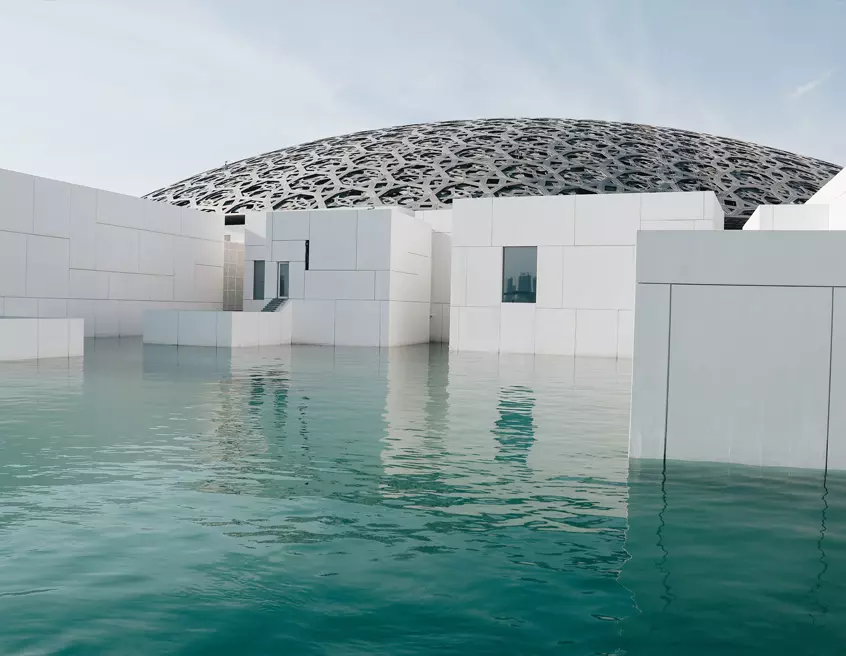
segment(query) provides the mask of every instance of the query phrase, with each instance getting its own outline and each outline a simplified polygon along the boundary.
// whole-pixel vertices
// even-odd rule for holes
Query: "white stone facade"
[[[724,215],[713,192],[674,193],[626,194],[471,199],[455,201],[452,212],[453,221],[449,341],[451,350],[547,354],[631,358],[634,320],[635,246],[638,230],[721,231]],[[537,246],[537,295],[535,303],[508,303],[503,300],[503,248],[520,246]]]
[[[220,309],[222,300],[223,226],[222,216],[0,169],[0,316],[85,319],[85,336],[141,335],[143,312],[148,309]]]
[[[290,305],[285,305],[277,312],[180,311],[174,310],[151,310],[146,312],[144,318],[143,341],[147,344],[186,346],[204,346],[220,348],[232,348],[282,345],[291,343],[292,314]]]
[[[364,210],[334,210],[249,213],[246,217],[246,248],[244,274],[244,310],[260,310],[269,300],[279,296],[278,281],[279,264],[287,262],[289,279],[287,294],[292,314],[292,344],[307,344],[386,347],[429,342],[430,308],[432,284],[432,230],[429,224],[414,217],[412,213],[394,207]],[[263,298],[254,298],[254,274],[256,261],[263,261],[265,273]]]
[[[34,360],[38,359],[79,357],[83,355],[84,331],[84,319],[50,318],[22,318],[0,317],[0,361]]]
[[[846,391],[846,231],[818,232],[754,231],[695,235],[684,233],[641,234],[638,241],[637,306],[630,440],[630,457],[723,462],[760,466],[846,469],[846,409],[838,402]]]

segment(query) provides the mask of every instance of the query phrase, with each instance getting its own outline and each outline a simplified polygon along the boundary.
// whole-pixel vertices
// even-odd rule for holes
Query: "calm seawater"
[[[299,348],[236,352],[147,346],[135,340],[89,340],[85,360],[0,365],[0,654],[389,654],[846,654],[846,482],[835,475],[708,465],[629,466],[626,454],[630,365],[613,361],[455,355],[436,345],[392,350]]]

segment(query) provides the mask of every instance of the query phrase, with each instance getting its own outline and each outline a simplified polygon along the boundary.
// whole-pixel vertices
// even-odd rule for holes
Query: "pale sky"
[[[0,0],[0,167],[138,195],[230,161],[322,137],[400,124],[465,118],[530,116],[618,120],[689,129],[760,143],[846,165],[846,0],[233,0]]]

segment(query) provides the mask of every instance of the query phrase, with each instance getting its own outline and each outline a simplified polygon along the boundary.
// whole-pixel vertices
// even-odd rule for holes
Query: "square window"
[[[503,256],[502,303],[535,303],[537,291],[537,247],[521,247],[503,247]]]

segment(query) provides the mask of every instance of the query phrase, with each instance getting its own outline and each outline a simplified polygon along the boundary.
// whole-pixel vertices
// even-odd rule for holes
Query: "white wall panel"
[[[278,262],[305,262],[305,241],[272,241],[272,248],[271,259]]]
[[[217,346],[217,321],[212,321],[208,320],[209,313],[193,311],[180,311],[178,322],[178,342],[180,345],[203,346]]]
[[[371,271],[316,271],[310,270],[305,273],[305,298],[319,300],[341,299],[348,300],[375,300],[375,273]]]
[[[567,309],[549,309],[537,307],[535,315],[535,352],[539,354],[562,355],[571,356],[575,354],[575,310]]]
[[[458,334],[458,350],[465,351],[478,351],[497,352],[499,348],[500,322],[500,305],[493,307],[460,307]]]
[[[450,303],[450,296],[452,239],[450,235],[433,231],[432,240],[431,277],[432,277],[431,298],[431,303]]]
[[[144,313],[147,309],[151,309],[151,305],[147,302],[141,301],[120,301],[118,306],[119,328],[119,336],[135,336],[142,335],[143,331],[143,319]]]
[[[22,297],[26,295],[27,255],[27,238],[24,234],[9,232],[0,232],[0,296],[18,296]]]
[[[686,220],[706,219],[706,192],[653,192],[641,194],[641,217],[643,221]]]
[[[68,317],[83,319],[84,323],[84,337],[93,337],[96,333],[96,308],[98,301],[92,300],[68,299]]]
[[[499,351],[506,353],[533,353],[535,349],[535,321],[536,309],[534,304],[518,303],[502,303],[500,310],[500,336]]]
[[[95,315],[94,330],[94,336],[99,337],[112,337],[120,335],[120,301],[112,300],[98,300],[90,302],[94,304]]]
[[[452,203],[453,223],[453,246],[492,246],[492,222],[493,198],[476,198],[474,199],[457,199]]]
[[[67,311],[67,299],[38,299],[37,304],[37,313],[39,318],[65,318],[68,316]]]
[[[381,303],[377,301],[356,301],[338,300],[335,305],[334,343],[338,346],[365,346],[378,347],[380,343],[380,309]]]
[[[831,382],[829,394],[829,406],[830,420],[828,434],[827,463],[829,468],[835,470],[846,470],[846,405],[842,401],[846,396],[846,289],[839,288],[834,289],[833,306],[831,368]]]
[[[289,288],[289,298],[304,298],[305,292],[305,267],[304,262],[291,262],[289,265],[289,275],[290,279]]]
[[[139,231],[117,226],[97,224],[96,229],[96,269],[103,271],[137,273],[139,269]]]
[[[77,268],[95,269],[97,265],[96,258],[96,230],[97,190],[72,184],[70,194],[70,266]]]
[[[577,309],[576,314],[576,328],[575,351],[576,356],[593,357],[609,357],[616,358],[617,352],[617,337],[618,321],[617,310],[595,310]]]
[[[310,212],[310,250],[309,257],[311,270],[356,270],[356,262],[357,210],[339,210],[336,211]],[[308,289],[308,279],[305,287]]]
[[[223,270],[218,267],[198,265],[195,265],[194,277],[195,281],[195,295],[193,299],[201,302],[222,304],[223,274]]]
[[[494,306],[502,302],[502,264],[503,250],[499,247],[491,247],[487,248],[466,248],[466,296],[465,305],[470,306]]]
[[[143,221],[142,225],[144,230],[161,233],[169,235],[181,235],[182,208],[165,202],[157,202],[153,201],[139,200],[143,216]],[[219,220],[223,221],[222,215],[218,214]]]
[[[667,437],[667,459],[700,460],[764,465],[824,468],[828,412],[829,356],[832,291],[824,288],[674,285],[672,290]]]
[[[330,345],[334,344],[335,310],[335,301],[305,300],[292,300],[293,320],[292,343],[299,344],[307,344]]]
[[[174,276],[158,276],[152,275],[147,277],[149,278],[149,296],[151,301],[174,301]]]
[[[224,230],[224,217],[220,214],[208,212],[202,212],[195,210],[186,208],[182,208],[181,217],[181,234],[185,236],[208,240],[222,243]]]
[[[27,276],[26,295],[32,297],[67,298],[69,287],[69,241],[65,239],[32,235],[28,235],[26,248]]]
[[[356,240],[357,240],[357,270],[391,270],[391,243],[392,223],[390,210],[374,210],[366,211],[362,210],[358,212]]]
[[[45,178],[35,177],[34,182],[34,223],[33,232],[42,235],[66,238],[70,238],[70,224],[71,186],[65,183]]]
[[[643,220],[641,223],[641,230],[696,230],[696,221],[692,220]]]
[[[126,195],[102,190],[98,190],[97,209],[97,223],[136,229],[144,228],[144,220],[143,203],[152,201],[145,201]]]
[[[68,353],[69,357],[79,357],[84,355],[84,320],[83,319],[68,319]]]
[[[8,297],[4,299],[4,312],[6,317],[30,317],[34,318],[38,316],[38,299],[32,298],[14,298]]]
[[[576,196],[536,196],[534,197],[514,197],[494,198],[492,209],[492,246],[547,246],[570,245],[574,244],[575,204]]]
[[[171,235],[153,232],[139,231],[138,235],[139,241],[139,272],[148,274],[173,275],[174,271],[174,261],[176,257],[185,257],[184,252],[175,250],[174,241],[179,238]]]
[[[84,270],[70,269],[69,274],[69,297],[77,299],[109,299],[109,276],[112,275],[107,272]]]
[[[623,359],[629,359],[633,357],[634,339],[634,310],[619,310],[618,315],[617,344],[617,357]]]
[[[172,345],[178,343],[178,326],[179,310],[148,310],[144,312],[143,321],[143,343],[158,344]]]
[[[568,308],[583,309],[634,309],[635,251],[633,246],[603,247],[564,247],[563,270],[563,305]],[[539,288],[543,281],[539,278],[538,282]]]
[[[563,267],[564,249],[560,246],[540,246],[537,250],[537,306],[545,308],[563,308]]]
[[[8,361],[33,359],[38,357],[38,321],[34,319],[23,320],[0,320],[0,361]]]
[[[308,240],[310,236],[309,223],[310,211],[282,211],[272,213],[272,231],[274,240]]]
[[[34,225],[34,177],[11,171],[0,169],[0,198],[2,198],[2,209],[0,209],[0,231],[5,231],[25,233],[32,233]]]
[[[640,212],[641,194],[609,194],[605,195],[590,195],[576,196],[575,203],[576,218],[575,231],[575,245],[631,245],[635,243],[637,232],[640,227]]]
[[[68,357],[69,335],[69,329],[67,319],[54,319],[52,320],[40,320],[37,322],[38,344],[38,358],[49,358]]]
[[[141,274],[109,273],[109,298],[113,300],[132,300],[143,301],[150,300],[150,278],[146,275]]]

